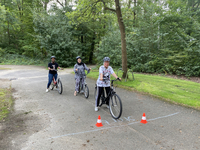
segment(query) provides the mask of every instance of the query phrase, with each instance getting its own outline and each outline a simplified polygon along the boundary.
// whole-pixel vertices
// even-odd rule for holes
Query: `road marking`
[[[85,131],[75,133],[71,133],[63,135],[52,137],[48,139],[54,139],[58,138],[63,137],[74,135],[82,134],[86,133],[99,131],[102,130],[114,128],[128,126],[133,124],[140,123],[140,121],[135,122],[129,123],[125,125],[120,125],[116,126],[108,127],[97,129]],[[165,118],[173,116],[179,114],[179,112],[175,112],[177,113],[170,114],[168,115],[155,118],[149,119],[146,121],[152,121]]]
[[[45,77],[48,78],[48,75],[42,75],[44,76],[39,76],[27,77],[21,77],[16,79],[26,79],[37,78],[41,78]],[[59,74],[60,76],[63,75],[70,74],[68,73],[62,73],[64,74]]]

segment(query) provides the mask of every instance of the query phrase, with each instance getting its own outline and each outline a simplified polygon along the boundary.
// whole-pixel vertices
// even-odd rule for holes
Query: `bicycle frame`
[[[50,84],[54,86],[53,87],[57,86],[58,79],[62,80],[60,79],[62,78],[58,76],[60,75],[57,75],[57,79],[55,81],[54,75],[52,80],[53,84],[52,83]],[[56,71],[58,71],[57,69]]]
[[[106,104],[106,101],[109,101],[110,97],[116,93],[114,90],[113,86],[113,82],[117,80],[112,80],[111,83],[110,91],[109,92],[106,98],[105,95],[105,87],[104,90],[101,96],[102,103],[101,103],[100,107],[104,104]]]
[[[81,89],[84,89],[85,85],[87,85],[87,82],[86,82],[86,77],[90,73],[90,70],[88,71],[87,74],[84,76],[84,82],[83,85],[81,85],[81,81],[79,82],[79,90]],[[83,87],[82,86],[83,86]],[[80,92],[80,91],[79,91]]]
[[[53,76],[53,80],[52,80],[55,86],[57,83],[57,79],[56,81],[54,77]]]

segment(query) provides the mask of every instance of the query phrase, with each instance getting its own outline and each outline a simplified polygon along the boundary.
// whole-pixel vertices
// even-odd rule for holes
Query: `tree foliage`
[[[85,63],[95,63],[102,64],[103,57],[108,56],[111,58],[111,65],[117,67],[122,67],[122,39],[124,38],[126,44],[127,62],[127,67],[137,72],[162,73],[166,73],[190,76],[200,76],[200,13],[200,0],[167,0],[163,1],[153,0],[124,0],[119,1],[119,5],[116,6],[116,1],[112,0],[72,0],[68,1],[62,0],[56,0],[54,5],[50,6],[51,0],[0,0],[0,57],[4,58],[3,61],[10,58],[14,59],[18,61],[24,58],[37,58],[40,60],[49,60],[49,56],[56,55],[59,64],[65,66],[72,66],[75,62],[75,56],[81,55]],[[121,8],[121,17],[116,15],[117,6]],[[124,24],[125,30],[121,33],[120,22]]]

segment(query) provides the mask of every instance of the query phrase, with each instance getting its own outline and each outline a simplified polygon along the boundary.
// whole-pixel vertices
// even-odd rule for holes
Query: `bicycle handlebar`
[[[118,80],[121,81],[118,77],[117,79],[113,80],[111,80],[112,85],[113,83],[113,82]]]
[[[116,80],[122,81],[118,78],[114,80],[111,80],[111,86],[113,86],[113,82],[118,81]],[[104,83],[106,80],[107,79],[103,79]]]
[[[52,71],[53,71],[64,70],[62,69],[57,69],[51,70],[51,68],[49,69]]]

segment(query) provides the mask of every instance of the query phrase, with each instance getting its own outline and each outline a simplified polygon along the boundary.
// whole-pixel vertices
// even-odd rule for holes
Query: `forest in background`
[[[165,73],[190,76],[200,76],[200,0],[165,0],[161,1],[155,0],[65,0],[53,0],[56,2],[52,4],[52,0],[0,0],[0,64],[25,64],[34,65],[48,62],[51,55],[55,55],[59,64],[64,67],[73,66],[76,61],[75,58],[78,55],[82,56],[85,63],[96,64],[102,64],[103,57],[108,56],[111,58],[111,65],[115,67],[124,67],[125,71],[128,68],[136,72],[159,73]],[[127,60],[127,66],[122,66],[122,62],[125,64]],[[122,31],[121,25],[124,25],[124,31]],[[118,12],[120,7],[121,15]]]

